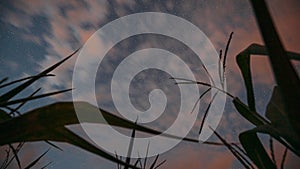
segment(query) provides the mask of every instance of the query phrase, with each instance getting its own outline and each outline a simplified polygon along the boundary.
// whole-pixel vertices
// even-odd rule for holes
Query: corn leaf
[[[248,130],[248,131],[241,133],[239,136],[240,141],[248,156],[254,163],[259,169],[275,169],[277,168],[275,164],[273,162],[268,155],[259,139],[256,134],[256,131],[254,130]]]
[[[247,99],[250,110],[255,111],[256,111],[255,102],[254,92],[253,87],[250,62],[250,57],[254,55],[258,55],[262,56],[264,55],[268,55],[268,53],[266,47],[263,46],[258,44],[252,44],[236,56],[236,61],[241,72],[243,77],[244,82],[246,87],[247,93]],[[300,54],[299,54],[292,52],[287,52],[289,59],[296,60],[300,61]]]
[[[66,125],[79,124],[77,115],[74,109],[74,104],[82,117],[80,122],[93,123],[101,123],[105,124],[109,123],[111,125],[146,132],[152,134],[161,134],[161,132],[138,125],[130,121],[123,119],[104,110],[100,109],[101,112],[104,118],[100,119],[99,118],[98,108],[86,102],[60,102],[35,109],[15,118],[3,121],[0,125],[0,146],[17,142],[40,141],[46,140],[51,141],[65,142],[76,146],[82,148],[87,151],[97,154],[105,158],[124,165],[126,164],[107,153],[97,148],[75,134],[66,128],[65,127]],[[179,139],[180,137],[164,134],[164,136]],[[197,142],[198,140],[183,138],[185,140]]]
[[[281,137],[282,137],[288,142],[296,149],[300,150],[300,139],[296,132],[293,129],[293,128],[289,122],[287,115],[284,108],[283,101],[277,86],[275,86],[273,90],[273,93],[271,98],[267,106],[265,115],[271,122],[271,126],[276,130],[277,130]]]
[[[279,90],[281,94],[284,105],[284,109],[286,110],[290,124],[300,137],[300,125],[299,121],[300,117],[300,99],[299,101],[300,93],[300,80],[298,76],[296,71],[292,65],[288,57],[288,54],[284,48],[284,47],[277,32],[266,3],[264,0],[251,0],[251,4],[252,4],[257,21],[269,55],[269,59],[271,63],[272,68]]]
[[[235,107],[242,116],[246,119],[253,124],[257,126],[266,124],[268,123],[261,115],[254,111],[250,110],[251,109],[238,98],[236,96],[233,100],[233,103]]]
[[[104,118],[99,120],[98,112],[99,108],[85,102],[59,102],[61,103],[56,103],[39,108],[33,110],[29,112],[0,124],[0,133],[2,133],[0,136],[0,145],[2,145],[14,142],[29,141],[34,141],[34,137],[33,140],[26,140],[29,138],[26,136],[39,131],[47,131],[47,129],[52,128],[62,127],[66,125],[77,124],[79,123],[76,113],[74,109],[74,104],[78,110],[82,122],[93,123],[108,123],[111,125],[130,129],[134,129],[152,134],[162,134],[162,132],[161,132],[135,124],[133,122],[123,119],[104,110],[100,109],[101,113]],[[176,139],[182,139],[176,136],[165,134],[162,135]],[[194,139],[187,138],[183,138],[184,140],[194,142],[198,142],[198,140]]]

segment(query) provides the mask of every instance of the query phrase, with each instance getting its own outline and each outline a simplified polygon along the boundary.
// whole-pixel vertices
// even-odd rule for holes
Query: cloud
[[[165,12],[177,15],[190,21],[200,28],[208,37],[217,50],[223,49],[223,53],[230,32],[233,31],[234,35],[228,52],[226,72],[228,91],[234,95],[245,98],[245,91],[243,80],[235,61],[235,56],[252,43],[263,43],[250,5],[248,1],[200,1],[188,3],[177,1],[154,2],[152,1],[138,2],[121,0],[111,1],[65,1],[61,0],[51,1],[30,1],[22,0],[20,1],[12,1],[11,8],[3,8],[2,14],[0,19],[5,23],[13,26],[23,31],[22,38],[35,43],[45,49],[47,53],[39,63],[40,67],[34,70],[38,72],[60,60],[85,43],[92,34],[103,25],[115,18],[136,12],[153,11]],[[111,101],[110,90],[107,78],[111,76],[117,64],[121,59],[135,50],[150,47],[159,47],[168,49],[184,58],[195,72],[196,80],[208,80],[199,61],[195,61],[191,51],[181,46],[182,44],[164,37],[153,37],[144,38],[134,37],[126,43],[126,41],[119,44],[119,48],[112,49],[108,54],[108,59],[107,64],[103,65],[103,78],[96,87],[103,105],[113,110]],[[288,49],[299,52],[298,45],[300,41],[299,33],[300,25],[298,21],[299,11],[296,1],[282,2],[278,0],[274,1],[268,1],[274,20],[285,45]],[[175,154],[170,155],[175,159],[170,165],[174,168],[185,168],[189,166],[196,168],[208,166],[204,168],[231,168],[233,159],[228,153],[210,153],[208,156],[206,151],[195,151],[190,147],[185,150],[179,150],[179,154],[189,154],[189,158],[183,158]],[[50,91],[59,89],[72,87],[72,73],[76,59],[76,56],[69,61],[65,63],[53,72],[58,76],[44,80],[41,85],[45,91]],[[272,72],[267,59],[257,56],[251,60],[254,83],[270,86],[274,83]],[[241,123],[240,116],[235,113],[235,109],[231,107],[226,113],[218,129],[225,130],[229,126],[240,127]],[[38,28],[42,26],[34,22],[34,16],[42,16],[46,18],[49,25],[49,34],[35,34],[31,28]],[[176,114],[177,108],[171,107],[169,111],[173,117],[162,116],[161,121],[169,124],[173,122]],[[142,85],[134,87],[146,90],[146,89],[157,87],[156,82],[148,84],[146,87]],[[101,49],[108,44],[102,43],[92,46],[91,52]],[[177,104],[176,93],[170,93],[170,100],[173,99],[173,104]],[[147,96],[145,100],[138,100],[142,106],[147,107],[148,103]],[[208,97],[202,102],[207,103],[203,107],[207,106]],[[230,124],[230,121],[235,121],[239,124]],[[17,68],[23,65],[11,65]],[[232,138],[222,131],[227,138]],[[85,62],[91,62],[94,60],[87,60]],[[157,126],[164,128],[163,124]],[[199,125],[201,118],[196,123]],[[88,98],[91,96],[87,95],[84,97]],[[144,78],[150,77],[145,75]],[[162,78],[160,82],[164,82]]]
[[[232,76],[240,76],[239,71],[235,63],[235,55],[250,44],[254,42],[262,43],[249,2],[226,2],[218,1],[190,3],[182,3],[180,8],[169,0],[164,4],[157,5],[147,2],[143,4],[137,4],[132,1],[125,1],[119,0],[110,4],[106,1],[77,1],[67,2],[58,0],[49,2],[41,1],[20,1],[12,1],[13,10],[5,9],[5,15],[1,18],[3,21],[21,29],[27,30],[34,25],[32,17],[36,15],[43,15],[49,19],[51,33],[42,37],[26,34],[22,35],[23,38],[41,44],[41,38],[48,43],[47,49],[48,53],[41,66],[45,66],[53,64],[55,60],[47,57],[55,57],[62,58],[68,55],[72,51],[84,44],[89,37],[103,24],[105,20],[110,20],[106,17],[116,11],[118,16],[129,14],[129,11],[138,10],[147,6],[157,11],[174,13],[190,20],[206,33],[217,49],[224,49],[230,32],[235,32],[229,51],[227,63],[227,69],[231,70]],[[285,3],[282,7],[282,14],[277,11],[275,7],[280,5],[279,0],[271,3],[269,2],[271,11],[274,15],[275,20],[282,35],[286,35],[283,39],[287,44],[288,48],[296,49],[299,39],[294,36],[296,31],[299,26],[295,16],[299,13],[296,7],[290,3]],[[263,83],[272,84],[272,79],[265,78],[265,76],[262,72],[269,72],[269,69],[265,69],[265,62],[258,61],[253,64],[254,70],[254,77],[258,83]],[[65,72],[69,72],[69,68],[66,68]],[[74,65],[66,63],[71,67]],[[87,28],[82,25],[89,25]]]

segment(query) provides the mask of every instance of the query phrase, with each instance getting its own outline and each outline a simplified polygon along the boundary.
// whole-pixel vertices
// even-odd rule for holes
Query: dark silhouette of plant
[[[273,145],[273,139],[275,139],[284,146],[286,147],[279,168],[283,168],[287,153],[290,151],[300,157],[300,87],[300,80],[290,60],[300,60],[300,55],[296,53],[286,51],[281,42],[270,15],[266,4],[264,0],[250,0],[254,10],[256,17],[265,45],[252,44],[247,48],[237,55],[236,60],[243,77],[246,88],[247,96],[247,104],[243,103],[240,99],[223,90],[205,82],[193,81],[187,79],[175,78],[174,79],[183,81],[176,84],[197,84],[209,87],[199,98],[199,100],[213,88],[217,89],[220,92],[225,92],[232,100],[233,104],[239,113],[246,119],[256,127],[239,134],[240,145],[235,143],[229,143],[218,133],[214,131],[215,135],[221,140],[221,143],[205,142],[206,144],[219,145],[225,145],[231,152],[241,163],[246,169],[251,169],[256,167],[260,169],[277,169]],[[18,153],[26,142],[39,141],[43,141],[55,148],[61,149],[55,145],[51,141],[68,143],[117,163],[119,168],[123,165],[124,169],[131,168],[146,168],[146,158],[143,165],[140,158],[136,160],[134,164],[130,163],[131,159],[129,154],[124,162],[117,154],[116,157],[94,146],[65,127],[66,125],[75,124],[79,124],[74,108],[74,104],[88,117],[82,121],[92,123],[100,123],[92,118],[95,111],[100,111],[105,119],[102,123],[125,128],[132,130],[132,139],[127,153],[131,153],[136,130],[153,134],[162,134],[162,132],[141,126],[137,124],[119,117],[109,112],[84,102],[60,102],[48,105],[23,113],[19,112],[19,109],[30,101],[70,91],[69,89],[36,95],[40,89],[38,89],[27,97],[19,99],[14,99],[16,95],[23,91],[28,87],[41,78],[45,78],[49,76],[54,76],[50,72],[74,55],[78,50],[61,61],[55,64],[37,75],[6,83],[8,78],[3,78],[0,82],[0,89],[19,83],[22,83],[18,86],[3,93],[0,97],[0,146],[7,145],[6,156],[0,167],[2,169],[7,168],[14,159],[17,163],[18,167],[22,168]],[[255,100],[250,65],[250,57],[254,55],[268,55],[270,61],[277,85],[274,87],[272,96],[267,106],[265,117],[260,115],[256,110]],[[270,135],[270,156],[266,151],[257,134],[260,133]],[[225,70],[226,66],[226,59],[232,35],[231,33],[225,49],[224,56],[220,53],[220,62],[219,67]],[[35,165],[49,150],[47,150],[33,161],[24,168],[30,168]],[[202,128],[206,118],[207,113],[213,100],[212,99],[201,121],[199,133],[202,133]],[[156,165],[158,158],[158,154],[149,168],[151,169],[159,167],[163,162]],[[198,142],[198,140],[183,137],[183,141]],[[221,81],[225,82],[225,75],[219,71]],[[182,139],[175,136],[164,134],[162,135],[176,139]],[[13,109],[11,105],[18,105]]]
[[[0,96],[0,146],[8,145],[10,148],[6,151],[7,157],[2,164],[1,168],[7,168],[7,166],[11,164],[12,159],[16,159],[19,168],[22,168],[18,154],[25,142],[44,141],[48,144],[56,148],[61,149],[49,141],[68,143],[98,155],[102,157],[122,165],[133,168],[139,168],[120,160],[112,155],[96,147],[88,142],[65,127],[67,125],[76,124],[80,123],[75,112],[74,105],[79,109],[80,113],[83,113],[85,118],[80,122],[95,123],[99,123],[99,119],[92,117],[100,111],[104,119],[100,123],[126,128],[153,134],[160,134],[164,136],[176,139],[181,139],[192,142],[199,142],[196,139],[184,138],[166,134],[152,129],[141,126],[130,121],[119,117],[109,112],[85,102],[60,102],[48,105],[46,105],[24,113],[19,112],[20,108],[29,101],[54,95],[70,91],[70,89],[52,92],[44,94],[36,95],[40,89],[38,89],[29,96],[22,98],[14,99],[14,97],[39,79],[53,75],[49,73],[73,56],[78,50],[77,50],[64,59],[48,68],[37,75],[28,77],[11,82],[5,83],[8,78],[5,78],[0,81],[0,88],[4,88],[15,84],[22,83],[16,87],[6,92]],[[37,163],[46,153],[43,154],[29,165],[29,167]],[[12,145],[14,143],[20,143],[16,148]],[[9,160],[10,153],[13,152],[13,157]],[[13,105],[19,105],[15,108],[9,107]]]
[[[240,99],[210,84],[203,82],[191,81],[186,79],[174,78],[185,81],[178,84],[187,83],[198,84],[217,89],[221,92],[225,92],[231,98],[236,109],[243,117],[256,126],[255,128],[246,131],[239,134],[239,138],[242,148],[237,145],[230,144],[218,133],[214,131],[216,135],[222,142],[242,164],[247,169],[254,168],[254,164],[258,169],[275,169],[277,168],[273,146],[273,138],[286,147],[279,168],[283,168],[286,155],[289,150],[300,157],[300,99],[300,80],[290,60],[295,60],[300,61],[300,55],[293,52],[287,52],[284,48],[277,33],[274,25],[264,0],[251,0],[252,5],[266,46],[255,44],[251,45],[239,54],[236,58],[237,63],[242,74],[247,90],[247,104],[243,103]],[[268,55],[270,60],[275,78],[278,86],[274,87],[272,96],[265,112],[265,117],[261,116],[256,110],[254,93],[250,65],[250,56],[254,55]],[[257,135],[259,133],[270,135],[270,144],[271,158],[267,153],[263,145]],[[226,47],[227,52],[232,33]],[[223,69],[225,66],[226,53],[223,62]],[[204,124],[205,115],[202,121]],[[219,55],[222,56],[222,51]]]
[[[156,169],[160,167],[160,166],[166,162],[166,160],[164,160],[157,164],[159,156],[159,154],[157,155],[156,156],[154,160],[148,168],[147,165],[148,153],[150,142],[147,147],[146,153],[146,157],[144,159],[140,158],[136,159],[136,161],[132,164],[134,167],[138,167],[142,169],[146,169],[147,168],[152,169]],[[134,128],[131,135],[130,145],[129,143],[129,145],[126,159],[125,160],[126,164],[131,164],[131,160],[133,160],[130,158],[133,148],[134,144],[135,134],[136,130]],[[122,156],[118,156],[116,153],[116,158],[122,161]],[[117,168],[120,169],[122,168],[120,164],[118,162],[117,164]],[[129,167],[128,166],[124,166],[124,169],[129,169]],[[142,161],[143,160],[145,161]]]

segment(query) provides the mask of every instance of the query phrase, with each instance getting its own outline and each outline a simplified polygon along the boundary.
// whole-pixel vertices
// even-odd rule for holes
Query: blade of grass
[[[223,70],[225,73],[226,63],[227,55],[229,47],[233,34],[233,32],[231,32],[227,43],[224,55],[223,64]],[[223,79],[224,81],[224,77],[223,75]]]
[[[9,79],[7,78],[9,77],[6,77],[0,80],[0,85]]]
[[[273,140],[271,136],[269,136],[269,144],[271,156],[273,163],[276,164],[275,154],[274,153],[274,149]]]
[[[145,169],[146,167],[148,154],[150,143],[149,141],[147,147],[146,152],[146,156],[144,157],[146,157],[144,161],[144,165],[143,168]]]
[[[199,81],[194,81],[186,79],[180,78],[173,78],[175,79],[184,80],[184,82],[176,82],[175,84],[179,85],[182,84],[197,84],[209,87],[216,89],[221,92],[226,94],[228,96],[232,98],[233,99],[236,97],[231,94],[225,91],[224,90],[217,87],[208,83]]]
[[[248,156],[254,163],[259,169],[274,169],[278,168],[276,166],[271,159],[270,159],[263,146],[256,134],[256,132],[251,131],[253,130],[248,130],[248,131],[241,133],[239,136],[240,141]]]
[[[73,89],[67,89],[65,90],[64,90],[53,92],[43,94],[35,96],[27,97],[23,98],[10,101],[6,102],[2,102],[0,103],[0,107],[16,104],[32,100],[34,100],[46,97],[55,95],[70,91]]]
[[[55,148],[61,151],[63,151],[63,149],[56,145],[47,140],[45,140],[46,143]]]
[[[156,169],[163,165],[166,161],[167,160],[164,160],[158,164],[154,169]]]
[[[32,78],[20,85],[6,93],[0,96],[0,103],[3,103],[8,101],[13,97],[22,91],[36,81],[42,77],[46,75],[50,72],[52,71],[63,63],[74,55],[80,50],[78,49],[75,51],[67,57],[53,65],[40,73],[34,77]]]
[[[196,82],[198,81],[195,81],[183,78],[171,77],[170,78],[171,79],[184,81],[197,83]]]
[[[18,112],[19,109],[26,104],[27,101],[23,101],[23,103],[22,101],[20,105],[19,105],[9,113],[11,116],[14,115],[14,114],[16,111],[18,115],[20,115],[22,114]],[[35,91],[29,96],[27,97],[32,97],[38,92],[42,89],[40,88]]]
[[[143,167],[142,160],[140,160],[139,161],[138,164],[139,164],[141,169],[143,169]],[[139,158],[140,159],[140,156],[139,157]]]
[[[249,161],[243,157],[244,156],[237,151],[228,143],[227,142],[221,135],[211,128],[216,136],[220,139],[220,140],[231,152],[238,160],[246,169],[254,168],[253,167]]]
[[[33,161],[26,167],[23,169],[29,169],[33,167],[35,164],[36,166],[36,164],[41,158],[47,154],[50,149],[49,149],[42,154],[36,159]]]
[[[224,73],[222,75],[222,70],[221,67],[222,69],[221,63],[222,65],[221,61],[222,63],[222,50],[220,50],[219,55],[219,60],[218,64],[219,72],[219,79],[222,84],[222,88],[223,86]],[[224,72],[224,69],[223,71]]]
[[[192,109],[191,113],[193,113],[197,105],[200,101],[203,96],[211,90],[211,88],[209,88],[204,92],[203,92],[195,103]]]
[[[217,95],[218,92],[216,92],[210,101],[210,102],[205,112],[200,125],[199,134],[201,134],[204,124],[205,121],[208,114],[209,108],[210,110],[211,104],[212,104],[214,100]]]
[[[130,164],[131,155],[133,148],[134,141],[135,135],[135,129],[133,129],[131,136],[130,143],[128,149],[126,161],[127,164]],[[125,165],[124,169],[128,169],[127,165],[126,167]],[[137,124],[137,121],[134,123]]]
[[[10,149],[6,150],[5,149],[6,155],[5,160],[3,161],[0,168],[3,169],[8,168],[4,166],[6,166],[9,159],[10,153]]]
[[[17,164],[19,168],[19,169],[23,168],[21,166],[21,164],[20,160],[18,156],[18,152],[10,143],[9,146],[13,153],[16,160]]]
[[[58,128],[51,132],[55,135],[52,136],[56,137],[52,139],[55,141],[63,141],[81,148],[84,150],[91,152],[113,162],[119,163],[120,164],[124,166],[127,166],[134,169],[138,169],[137,168],[118,159],[106,152],[96,147],[85,140],[79,136],[75,134],[71,131],[65,128]]]
[[[138,158],[133,165],[133,166],[137,167],[138,164],[141,159],[142,158]]]
[[[285,149],[282,157],[281,166],[280,164],[281,168],[282,169],[284,169],[284,164],[287,154],[288,149],[286,147]]]
[[[215,86],[215,83],[211,75],[203,64],[202,65],[202,66],[205,71],[207,75],[210,80],[211,83],[212,81],[212,85]]]
[[[154,168],[157,161],[159,157],[159,153],[158,155],[156,155],[155,159],[151,165],[149,169],[153,169]]]
[[[267,124],[269,124],[270,123],[259,114],[257,112],[253,111],[238,98],[234,98],[236,99],[233,99],[233,103],[235,107],[242,116],[248,120],[248,121],[257,126]]]
[[[15,109],[8,106],[6,106],[2,107],[10,111],[11,112],[13,112]],[[10,114],[9,112],[9,116],[12,118],[13,118],[17,116],[14,114]],[[23,114],[17,110],[15,113],[19,115]]]
[[[221,142],[216,142],[206,141],[202,143],[204,144],[211,145],[219,146],[223,146],[225,145]],[[237,144],[239,143],[230,143],[228,144],[233,145]]]
[[[135,167],[137,167],[137,166],[140,162],[141,158],[138,158],[134,164]]]
[[[8,167],[16,157],[17,158],[19,157],[17,155],[18,153],[21,149],[25,143],[23,142],[21,143],[19,143],[16,149],[15,148],[16,153],[13,153],[15,154],[11,157],[3,168],[8,168]]]
[[[49,162],[40,169],[46,169],[49,165],[53,163],[52,161],[50,162]]]
[[[31,76],[23,78],[10,82],[6,83],[7,84],[0,85],[0,88],[3,88],[14,84],[17,83],[27,80],[35,78],[47,77],[52,76],[56,76],[53,74],[46,74],[44,75],[39,75],[41,76],[35,75],[37,76]]]
[[[243,149],[238,145],[234,143],[233,142],[232,146],[236,147],[243,155],[247,157],[247,154],[244,149]]]

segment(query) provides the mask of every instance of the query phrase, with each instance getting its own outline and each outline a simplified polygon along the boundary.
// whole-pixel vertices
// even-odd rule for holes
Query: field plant
[[[255,126],[254,128],[243,132],[239,134],[239,140],[241,145],[228,143],[220,134],[214,131],[216,135],[222,142],[240,162],[245,168],[250,169],[256,168],[263,169],[271,169],[284,168],[284,162],[288,151],[289,151],[300,157],[300,99],[300,81],[296,71],[292,65],[290,60],[300,61],[300,55],[296,53],[286,51],[282,43],[276,30],[266,4],[264,0],[251,0],[252,4],[265,46],[257,44],[252,44],[236,56],[236,61],[242,74],[246,89],[247,97],[247,103],[243,103],[240,99],[220,89],[219,92],[225,92],[231,99],[236,109],[244,118]],[[255,99],[251,73],[250,60],[253,55],[267,55],[270,61],[277,85],[273,89],[272,96],[266,108],[265,116],[261,116],[256,109]],[[275,159],[275,155],[273,145],[273,138],[282,144],[285,148],[281,162],[277,163]],[[269,144],[270,154],[268,154],[264,146],[258,136],[260,134],[270,135]],[[209,87],[209,89],[217,87],[204,82],[192,81],[186,79],[174,78],[185,81],[178,84],[186,83],[203,85]],[[227,44],[224,57],[220,51],[220,64],[225,69],[226,56],[232,35],[232,33]],[[220,78],[224,81],[224,73]],[[204,117],[201,124],[203,124],[205,119]]]
[[[225,92],[232,100],[232,102],[236,109],[244,118],[256,127],[238,134],[240,143],[229,143],[218,133],[214,131],[215,135],[221,140],[221,143],[206,142],[206,144],[221,145],[226,146],[245,168],[250,169],[256,168],[263,169],[272,169],[283,168],[286,156],[289,151],[300,157],[300,104],[299,100],[300,94],[300,81],[296,71],[292,65],[290,60],[300,61],[300,55],[296,53],[286,51],[278,35],[264,0],[250,0],[252,4],[265,46],[257,44],[252,44],[236,56],[236,61],[242,74],[247,94],[247,103],[243,102],[237,97],[220,89],[218,92]],[[63,142],[68,143],[112,161],[116,163],[118,168],[148,168],[153,169],[162,165],[166,161],[158,162],[159,155],[156,156],[150,166],[146,166],[147,162],[147,158],[143,159],[137,158],[134,163],[128,156],[124,161],[118,154],[112,155],[98,148],[67,128],[66,125],[79,124],[74,108],[74,104],[89,117],[89,114],[99,109],[109,125],[120,127],[132,130],[131,141],[128,150],[129,157],[130,153],[131,153],[136,131],[140,131],[152,134],[161,134],[162,132],[151,129],[121,118],[109,112],[85,102],[59,102],[44,106],[25,112],[19,112],[20,108],[31,101],[34,100],[70,91],[71,89],[51,92],[42,94],[38,94],[41,88],[38,89],[28,96],[23,98],[17,98],[16,96],[41,78],[46,78],[50,76],[55,76],[51,72],[70,58],[77,53],[78,49],[66,58],[48,68],[36,75],[12,81],[7,78],[0,79],[0,88],[2,92],[0,96],[0,146],[4,147],[3,149],[6,156],[5,160],[0,163],[0,168],[4,169],[9,167],[13,161],[16,162],[19,168],[30,168],[36,165],[39,161],[49,150],[49,149],[39,156],[25,167],[21,166],[21,160],[18,155],[22,148],[26,142],[42,141],[54,148],[61,149],[54,142]],[[268,56],[275,78],[277,86],[274,87],[272,96],[267,106],[266,111],[264,116],[257,112],[251,73],[250,60],[253,55],[263,55]],[[275,161],[275,155],[273,145],[274,138],[284,146],[285,150],[280,164]],[[217,88],[208,83],[173,77],[177,80],[182,80],[177,84],[187,83],[203,85],[208,87],[207,91],[200,96],[199,101],[212,88]],[[229,46],[232,37],[231,33],[223,56],[220,51],[220,67],[226,68],[226,59]],[[258,135],[260,133],[270,136],[269,143],[269,153],[267,153],[266,148],[262,143]],[[94,119],[85,118],[83,122],[92,123],[97,123]],[[203,118],[199,132],[200,133],[208,111],[206,111]],[[191,142],[198,142],[196,139],[184,138],[182,139]],[[165,136],[180,139],[175,136],[165,134]],[[224,73],[220,77],[221,81],[225,80]],[[47,167],[51,163],[47,163],[43,168]]]
[[[72,89],[69,89],[42,94],[37,95],[41,88],[38,89],[27,97],[15,99],[15,96],[23,91],[39,79],[55,75],[49,73],[77,53],[77,50],[64,59],[48,68],[36,75],[8,82],[8,78],[3,78],[0,82],[0,89],[4,91],[0,98],[0,146],[6,146],[5,152],[6,156],[5,160],[1,164],[1,169],[7,168],[15,160],[17,163],[19,168],[23,168],[20,161],[18,154],[21,149],[26,142],[43,141],[53,147],[61,150],[61,148],[57,146],[52,142],[65,142],[81,148],[85,150],[122,165],[133,168],[139,168],[135,165],[131,165],[112,155],[96,147],[70,130],[66,128],[66,125],[79,124],[76,113],[74,109],[74,104],[89,117],[89,114],[94,113],[98,108],[86,102],[59,102],[44,106],[25,112],[20,113],[19,109],[30,101],[70,91]],[[161,132],[153,130],[149,128],[143,127],[132,122],[121,118],[100,108],[100,111],[107,122],[103,121],[104,125],[108,122],[111,125],[144,132],[152,134],[162,134]],[[36,164],[49,150],[48,150],[27,166],[24,168],[30,168]],[[92,123],[97,123],[94,119],[86,118],[83,122]],[[197,140],[186,138],[183,139],[192,142],[197,142]],[[180,139],[175,136],[164,134],[165,136]],[[11,89],[5,89],[8,87],[12,86],[17,85]],[[152,163],[155,164],[157,159]]]

